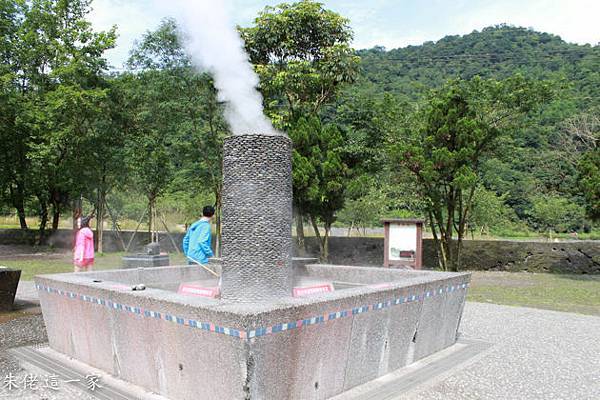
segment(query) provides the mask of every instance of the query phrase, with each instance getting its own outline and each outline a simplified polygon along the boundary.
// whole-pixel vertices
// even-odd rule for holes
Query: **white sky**
[[[447,35],[464,34],[488,26],[503,23],[526,27],[559,35],[566,41],[581,44],[589,43],[594,45],[600,43],[600,0],[321,0],[327,7],[350,19],[355,34],[354,47],[358,49],[382,45],[389,49],[419,44],[429,40],[437,40]],[[163,17],[176,14],[174,3],[168,0],[92,0],[93,10],[89,17],[95,29],[105,30],[117,24],[119,37],[116,48],[106,53],[110,63],[117,68],[122,66],[134,41],[147,31],[155,29]],[[244,26],[250,25],[258,12],[266,6],[279,4],[284,0],[214,0],[219,1],[230,1],[231,17],[234,23]]]

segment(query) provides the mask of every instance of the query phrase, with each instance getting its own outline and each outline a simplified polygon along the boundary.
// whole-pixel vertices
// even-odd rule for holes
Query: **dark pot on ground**
[[[17,289],[21,274],[21,270],[17,270],[11,269],[4,267],[0,267],[0,311],[8,311],[12,310],[15,297]]]

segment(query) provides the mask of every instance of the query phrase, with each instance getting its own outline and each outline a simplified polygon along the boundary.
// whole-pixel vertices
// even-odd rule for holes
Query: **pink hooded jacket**
[[[74,264],[78,266],[87,266],[93,264],[94,260],[94,243],[93,234],[92,230],[88,227],[84,227],[77,232],[75,241],[74,256]]]

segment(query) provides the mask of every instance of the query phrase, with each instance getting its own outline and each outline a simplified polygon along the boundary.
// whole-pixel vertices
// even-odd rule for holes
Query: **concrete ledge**
[[[492,345],[485,342],[469,340],[459,340],[456,344],[450,347],[411,365],[411,367],[396,371],[359,386],[330,399],[333,400],[392,400],[400,398],[412,390],[433,384],[441,378],[452,373],[486,354]],[[8,351],[18,359],[23,367],[30,372],[32,366],[46,374],[55,374],[61,381],[76,381],[72,384],[83,393],[102,400],[127,400],[131,399],[150,400],[168,400],[163,397],[146,391],[141,388],[111,376],[100,370],[95,369],[63,355],[47,347],[33,346],[12,349]],[[92,392],[85,386],[86,378],[90,373],[99,377],[101,387]]]
[[[197,395],[200,386],[204,398],[244,399],[248,398],[325,399],[403,367],[455,343],[470,274],[395,270],[310,264],[297,272],[314,279],[337,279],[359,284],[342,290],[301,298],[286,297],[270,302],[243,304],[222,300],[183,296],[162,288],[176,283],[210,278],[207,272],[198,267],[166,267],[38,276],[36,280],[51,348],[127,381],[172,399],[186,399]],[[131,285],[145,283],[147,290],[131,291]]]
[[[151,255],[143,254],[136,255],[131,255],[122,257],[123,267],[126,268],[146,268],[166,266],[170,266],[170,258],[168,254]]]
[[[482,341],[459,339],[456,344],[416,362],[408,367],[390,373],[379,378],[359,386],[330,399],[332,400],[401,400],[409,393],[425,386],[429,386],[485,356],[493,345]]]

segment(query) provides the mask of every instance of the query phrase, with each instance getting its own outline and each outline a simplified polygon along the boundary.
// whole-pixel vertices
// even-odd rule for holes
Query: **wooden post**
[[[417,223],[416,251],[415,264],[415,269],[420,270],[422,269],[422,245],[423,227],[423,223],[421,222],[422,223]]]
[[[390,268],[389,259],[389,228],[390,224],[388,221],[384,221],[384,267]]]

